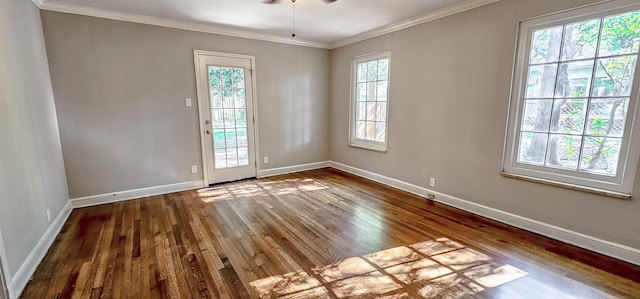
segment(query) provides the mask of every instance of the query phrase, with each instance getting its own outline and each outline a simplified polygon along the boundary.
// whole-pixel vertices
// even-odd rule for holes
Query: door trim
[[[202,106],[204,101],[208,99],[207,95],[203,95],[200,87],[201,75],[199,70],[200,58],[209,56],[231,58],[246,59],[250,61],[251,68],[250,73],[252,80],[252,85],[251,87],[253,95],[252,100],[253,107],[254,149],[254,157],[256,172],[256,176],[260,174],[259,151],[259,140],[258,115],[256,73],[255,56],[249,55],[226,53],[201,50],[194,50],[194,68],[196,77],[197,100],[198,106],[199,124],[201,144],[202,162],[201,168],[203,173],[205,187],[208,186],[210,181],[210,176],[207,165],[208,165],[206,143],[208,139],[207,135],[205,132],[207,129],[205,123],[206,117],[203,112]]]

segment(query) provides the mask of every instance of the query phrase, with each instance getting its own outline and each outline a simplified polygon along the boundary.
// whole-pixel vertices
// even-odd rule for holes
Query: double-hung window
[[[390,57],[390,52],[381,53],[363,56],[353,59],[352,66],[352,86],[351,101],[350,124],[350,145],[379,151],[386,151],[387,143],[388,104]]]
[[[503,167],[505,173],[532,179],[623,196],[630,194],[638,162],[640,131],[637,113],[640,72],[638,66],[638,54],[640,47],[640,4],[636,1],[616,0],[525,21],[520,24],[517,55],[515,64]]]

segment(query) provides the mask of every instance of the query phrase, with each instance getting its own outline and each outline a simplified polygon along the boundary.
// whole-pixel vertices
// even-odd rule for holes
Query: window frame
[[[391,50],[358,56],[353,58],[351,63],[350,96],[349,123],[349,141],[348,145],[352,147],[364,149],[381,152],[386,152],[387,150],[389,126],[389,110],[391,83]],[[388,59],[387,76],[387,96],[386,101],[387,105],[385,119],[385,142],[380,142],[370,140],[357,138],[356,134],[357,130],[357,118],[356,114],[358,74],[357,71],[358,64],[381,59]]]
[[[619,157],[617,172],[615,177],[527,164],[518,162],[518,144],[521,128],[527,81],[527,69],[529,65],[531,42],[534,30],[570,24],[575,22],[640,10],[640,3],[632,0],[615,0],[609,2],[594,4],[522,21],[519,24],[512,79],[503,157],[502,172],[508,175],[520,176],[534,181],[549,182],[555,185],[571,187],[587,191],[591,190],[618,195],[630,195],[633,189],[633,184],[636,174],[640,152],[640,120],[638,120],[638,108],[640,100],[640,54],[637,54],[635,74],[629,99],[629,104]]]

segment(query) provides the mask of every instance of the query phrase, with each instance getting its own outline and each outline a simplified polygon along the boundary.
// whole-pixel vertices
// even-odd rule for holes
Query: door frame
[[[256,177],[259,177],[260,169],[260,164],[258,159],[259,155],[258,113],[256,86],[256,75],[255,56],[249,55],[226,53],[201,50],[194,50],[194,64],[196,79],[197,98],[199,119],[199,124],[201,144],[202,160],[202,169],[204,180],[204,187],[209,186],[210,178],[211,174],[209,173],[206,143],[209,137],[206,133],[207,127],[205,121],[207,118],[202,108],[204,102],[209,100],[208,95],[203,95],[201,89],[200,83],[202,78],[199,68],[201,57],[218,57],[227,58],[246,59],[250,61],[251,70],[249,69],[252,81],[250,88],[252,89],[253,120],[246,121],[253,121],[254,153],[254,157],[256,173]]]

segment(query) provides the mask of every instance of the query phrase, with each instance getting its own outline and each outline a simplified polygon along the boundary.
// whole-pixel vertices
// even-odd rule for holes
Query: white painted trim
[[[70,215],[73,208],[70,201],[67,203],[43,235],[12,278],[8,286],[9,298],[18,298],[21,293],[34,273],[37,267],[44,258],[47,252]]]
[[[145,188],[129,190],[97,195],[76,198],[69,200],[74,208],[80,208],[105,204],[146,197],[171,193],[195,189],[204,187],[205,185],[204,181],[192,181],[181,183],[157,186]]]
[[[329,49],[334,49],[408,28],[456,14],[500,1],[501,0],[468,0],[419,16],[384,26],[331,43],[318,42],[248,31],[201,23],[184,21],[134,14],[118,12],[49,0],[32,0],[40,9],[59,12],[89,16],[107,19],[131,22],[192,31],[209,33],[258,40],[316,48]]]
[[[337,169],[356,175],[393,187],[424,197],[429,193],[435,194],[435,201],[494,220],[519,228],[586,249],[624,261],[640,266],[640,249],[638,249],[608,241],[538,221],[475,203],[439,192],[405,182],[351,166],[332,161],[330,161],[328,166]]]
[[[134,14],[118,12],[95,8],[87,6],[66,3],[54,1],[44,0],[34,0],[34,4],[37,1],[44,2],[38,6],[43,10],[53,11],[108,19],[172,28],[200,32],[243,38],[273,42],[301,46],[327,49],[329,45],[326,43],[303,40],[269,34],[259,33],[195,22],[184,21]]]
[[[317,169],[329,167],[331,162],[329,161],[322,161],[324,162],[319,162],[304,164],[283,167],[261,170],[258,175],[258,178],[261,178],[273,176],[298,172]]]
[[[384,35],[429,22],[470,10],[500,1],[501,0],[468,0],[428,13],[418,17],[412,18],[378,28],[335,42],[329,44],[329,49],[335,49],[369,39]]]

